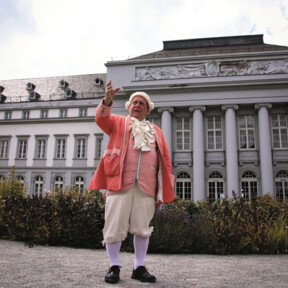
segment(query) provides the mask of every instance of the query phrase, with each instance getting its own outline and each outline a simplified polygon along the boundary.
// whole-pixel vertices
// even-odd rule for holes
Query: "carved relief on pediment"
[[[206,64],[206,69],[207,75],[211,77],[215,77],[218,76],[219,72],[219,66],[220,68],[219,62],[213,61],[210,62]]]
[[[288,73],[288,58],[286,59],[265,61],[250,61],[246,60],[240,61],[212,61],[205,63],[198,63],[184,64],[160,66],[156,66],[136,67],[135,74],[135,80],[142,81],[154,80],[171,79],[199,78],[204,77],[216,77],[235,76],[252,75],[275,74],[279,74]]]

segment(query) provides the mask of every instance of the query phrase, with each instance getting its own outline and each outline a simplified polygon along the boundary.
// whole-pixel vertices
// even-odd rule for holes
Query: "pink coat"
[[[109,142],[97,168],[89,184],[88,189],[92,190],[95,189],[105,189],[113,191],[118,191],[122,184],[122,180],[123,166],[128,146],[129,138],[129,131],[130,117],[111,114],[110,115],[111,107],[104,106],[101,101],[96,110],[95,120],[98,125],[109,137]],[[157,204],[172,202],[174,199],[174,193],[173,189],[174,181],[174,176],[172,173],[171,163],[168,149],[162,132],[160,128],[153,124],[156,132],[155,137],[160,153],[158,179]]]

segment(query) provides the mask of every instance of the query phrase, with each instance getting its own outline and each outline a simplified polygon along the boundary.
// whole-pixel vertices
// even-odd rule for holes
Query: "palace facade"
[[[107,73],[101,74],[15,80],[1,80],[0,129],[0,177],[6,178],[11,168],[15,167],[16,176],[26,183],[29,193],[45,193],[44,190],[51,190],[56,186],[78,186],[81,191],[86,188],[107,143],[107,138],[94,122],[95,108],[104,94],[106,80],[112,80],[114,87],[122,87],[114,100],[113,113],[127,115],[124,105],[130,95],[136,91],[144,91],[148,93],[155,104],[155,108],[149,116],[149,120],[161,127],[164,133],[171,156],[173,171],[175,175],[175,194],[184,199],[191,199],[195,201],[206,199],[213,201],[219,198],[230,197],[234,194],[249,198],[254,195],[270,194],[275,197],[288,198],[288,47],[265,44],[262,35],[229,37],[164,41],[162,50],[123,61],[110,61],[106,63]]]

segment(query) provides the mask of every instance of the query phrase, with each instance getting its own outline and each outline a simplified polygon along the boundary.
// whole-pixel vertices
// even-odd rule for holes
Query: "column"
[[[172,158],[172,118],[171,113],[175,111],[174,110],[172,107],[167,107],[163,108],[158,108],[158,113],[162,113],[161,123],[161,127],[164,135],[169,152],[171,161],[173,161]]]
[[[254,108],[258,110],[258,115],[259,137],[260,161],[261,176],[262,182],[262,195],[267,194],[274,195],[273,174],[272,154],[271,135],[269,119],[269,113],[268,109],[272,108],[272,104],[256,104]]]
[[[205,199],[205,169],[204,165],[205,161],[204,156],[204,134],[203,113],[207,108],[204,106],[200,106],[196,107],[190,107],[188,111],[193,112],[193,198],[194,202]]]
[[[227,184],[227,197],[230,198],[233,196],[233,190],[239,196],[239,183],[238,160],[237,137],[237,132],[238,130],[236,126],[236,119],[235,110],[238,110],[239,106],[237,105],[223,105],[221,109],[225,111],[225,128],[226,158],[226,162]]]

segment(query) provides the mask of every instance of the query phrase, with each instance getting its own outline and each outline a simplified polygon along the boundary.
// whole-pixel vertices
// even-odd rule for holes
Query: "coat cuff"
[[[99,118],[108,117],[110,115],[113,103],[113,101],[110,106],[107,106],[103,104],[103,98],[97,107],[96,110],[96,114],[97,114]]]

